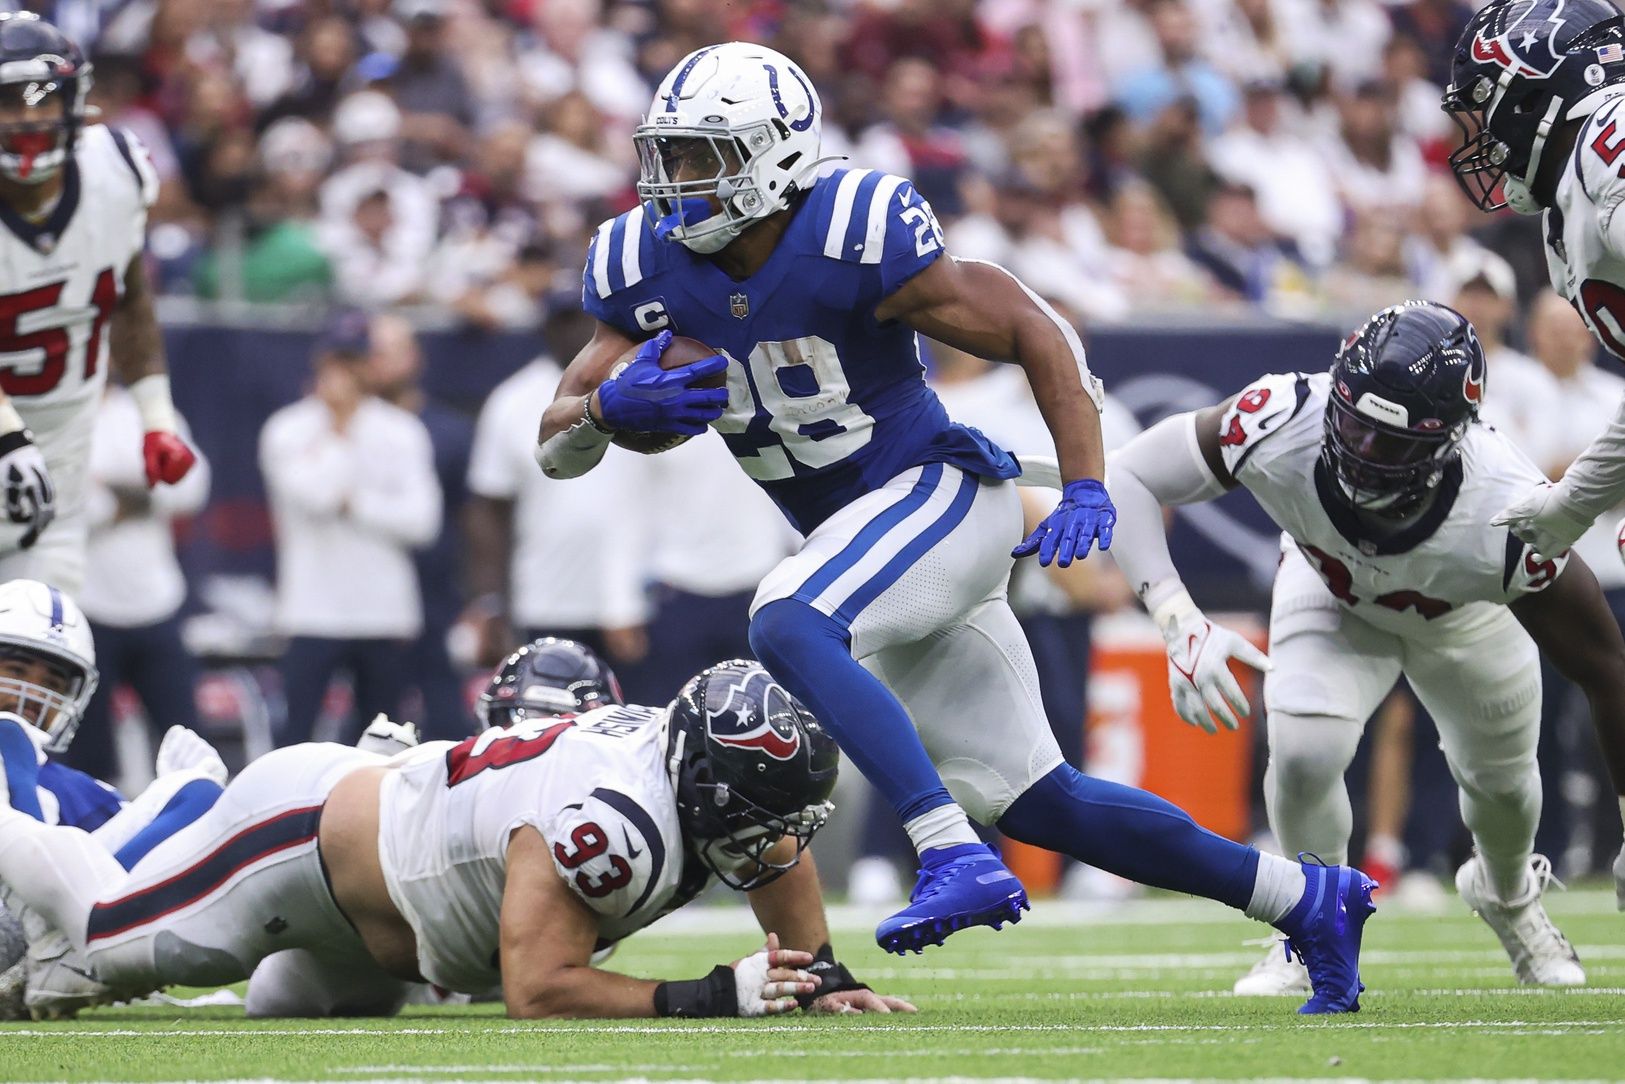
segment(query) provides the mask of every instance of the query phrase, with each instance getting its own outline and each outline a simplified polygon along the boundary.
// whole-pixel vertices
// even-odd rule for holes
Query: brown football
[[[655,454],[669,450],[691,439],[685,435],[659,432],[642,432],[626,430],[617,432],[612,438],[613,444],[643,454]],[[675,336],[660,355],[660,363],[663,369],[670,370],[701,360],[719,352],[698,340],[682,336]],[[726,372],[720,372],[695,383],[693,387],[713,389],[726,387]],[[630,349],[617,363],[616,368],[632,361],[642,344]]]

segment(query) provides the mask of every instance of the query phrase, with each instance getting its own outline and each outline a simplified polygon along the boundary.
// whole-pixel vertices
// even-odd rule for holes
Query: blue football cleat
[[[883,921],[876,931],[876,942],[886,951],[901,955],[910,950],[919,953],[927,946],[943,944],[950,934],[972,926],[990,926],[996,930],[1005,924],[1018,922],[1022,911],[1030,909],[1025,890],[991,847],[977,842],[930,850],[921,856],[922,864],[909,906]]]
[[[1297,1010],[1302,1014],[1359,1012],[1359,996],[1364,989],[1359,976],[1358,963],[1364,923],[1376,909],[1370,900],[1377,883],[1356,868],[1326,865],[1317,858],[1300,854],[1299,859],[1307,879],[1304,896],[1280,924],[1280,928],[1289,935],[1285,943],[1288,956],[1296,955],[1309,972],[1314,994]]]

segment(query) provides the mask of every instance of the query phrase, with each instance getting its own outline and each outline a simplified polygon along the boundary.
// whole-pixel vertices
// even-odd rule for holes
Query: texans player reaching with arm
[[[1298,864],[1219,838],[1155,795],[1088,777],[1064,761],[1038,698],[1032,653],[1006,599],[1013,557],[1066,564],[1110,543],[1115,514],[1101,479],[1100,392],[1073,328],[1004,269],[947,255],[931,208],[907,179],[856,167],[819,175],[819,100],[803,71],[774,50],[737,42],[699,48],[666,75],[636,136],[645,204],[599,227],[584,267],[584,307],[600,322],[594,339],[572,364],[542,423],[537,460],[549,476],[572,477],[592,468],[612,434],[624,429],[694,435],[710,424],[807,541],[763,580],[751,608],[750,643],[771,674],[812,710],[893,807],[919,854],[921,872],[908,905],[879,925],[876,941],[890,952],[918,951],[972,925],[999,927],[1028,907],[1021,884],[971,829],[967,818],[1140,882],[1216,899],[1279,926],[1309,960],[1316,991],[1300,1012],[1345,1012],[1357,1008],[1359,946],[1369,881],[1352,869]],[[1062,502],[1024,541],[1017,460],[975,431],[954,423],[922,377],[919,334],[1023,366],[1058,449]],[[720,355],[662,370],[668,331],[706,343]],[[725,372],[726,391],[695,386]]]
[[[91,66],[73,41],[34,14],[0,13],[0,226],[6,270],[0,282],[0,351],[16,357],[0,374],[0,474],[6,517],[23,530],[16,547],[31,548],[56,516],[78,517],[78,483],[90,420],[74,408],[96,401],[109,366],[132,393],[144,423],[143,458],[148,485],[179,482],[196,458],[179,435],[159,331],[143,263],[146,211],[157,195],[158,181],[140,145],[128,133],[86,123]],[[40,567],[21,568],[66,589],[77,588],[83,554]],[[72,479],[73,491],[57,492],[63,478]]]
[[[1460,35],[1442,105],[1463,130],[1464,140],[1449,160],[1458,180],[1473,202],[1486,212],[1508,207],[1520,214],[1542,216],[1551,286],[1574,305],[1604,348],[1617,360],[1625,360],[1625,169],[1625,16],[1607,0],[1494,0],[1477,13]],[[1495,518],[1546,557],[1564,553],[1607,510],[1625,502],[1625,404],[1615,418],[1555,483],[1539,482]],[[1603,734],[1604,749],[1625,817],[1625,744]],[[1625,855],[1614,866],[1621,910],[1625,910]]]
[[[1489,519],[1507,498],[1539,475],[1505,436],[1476,422],[1487,366],[1475,334],[1461,315],[1431,302],[1409,302],[1377,313],[1345,341],[1329,374],[1267,375],[1218,406],[1165,419],[1114,454],[1111,468],[1125,527],[1136,529],[1136,546],[1118,558],[1167,640],[1171,694],[1181,718],[1208,731],[1235,727],[1250,706],[1230,668],[1232,659],[1264,670],[1270,760],[1265,783],[1269,820],[1283,847],[1341,860],[1347,849],[1352,818],[1343,778],[1367,719],[1403,673],[1434,716],[1476,853],[1456,876],[1462,896],[1498,934],[1522,982],[1565,986],[1585,981],[1578,960],[1539,904],[1551,865],[1531,852],[1542,797],[1535,755],[1539,735],[1540,677],[1536,648],[1587,692],[1599,736],[1613,759],[1625,748],[1625,645],[1593,575],[1577,557],[1546,560]],[[1283,556],[1272,597],[1269,660],[1242,637],[1207,619],[1186,591],[1165,545],[1163,508],[1208,500],[1244,485],[1283,530]],[[1308,976],[1276,951],[1236,985],[1238,993],[1281,994],[1303,988]]]
[[[609,705],[574,718],[533,718],[459,742],[433,742],[389,759],[357,749],[314,742],[276,750],[245,768],[203,818],[165,841],[126,872],[87,834],[0,809],[0,896],[30,930],[53,927],[71,940],[73,952],[60,962],[99,987],[57,1006],[65,1012],[173,984],[214,985],[249,979],[246,1007],[251,1016],[387,1015],[398,1009],[415,983],[476,995],[499,989],[512,1017],[761,1016],[806,1007],[818,1012],[911,1011],[912,1005],[868,991],[832,958],[806,845],[827,819],[838,762],[835,746],[813,718],[755,663],[729,661],[697,675],[667,709]],[[640,981],[592,967],[594,955],[693,899],[714,876],[748,893],[761,921],[777,925],[763,950],[690,981]]]

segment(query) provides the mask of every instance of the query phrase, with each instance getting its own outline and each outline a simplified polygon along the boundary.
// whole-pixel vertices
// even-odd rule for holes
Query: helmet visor
[[[769,204],[762,198],[748,169],[753,147],[759,150],[772,144],[766,132],[760,129],[737,132],[658,128],[645,124],[633,135],[639,158],[640,178],[636,189],[648,206],[656,235],[689,243],[712,234],[735,236],[751,218]]]

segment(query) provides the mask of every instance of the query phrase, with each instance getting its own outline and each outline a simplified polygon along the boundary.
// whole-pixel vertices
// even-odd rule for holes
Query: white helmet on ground
[[[749,224],[786,208],[792,196],[816,175],[819,160],[821,104],[812,84],[796,64],[775,50],[741,41],[700,48],[686,57],[661,81],[647,116],[633,134],[640,160],[639,195],[650,204],[655,232],[700,253],[716,252],[737,237]]]
[[[98,681],[93,640],[87,619],[77,605],[60,590],[39,581],[20,579],[0,584],[0,711],[16,715],[47,735],[46,750],[58,754],[68,749]],[[48,678],[50,685],[38,679]]]

